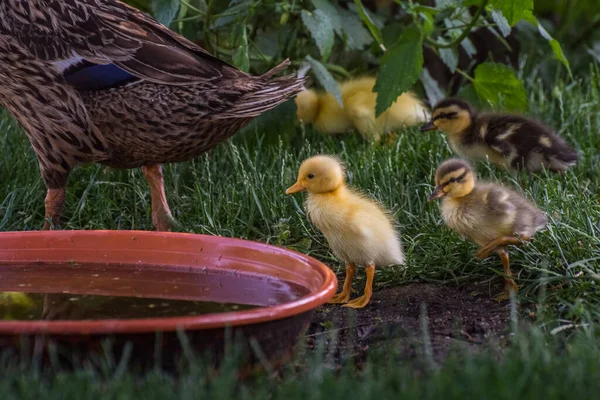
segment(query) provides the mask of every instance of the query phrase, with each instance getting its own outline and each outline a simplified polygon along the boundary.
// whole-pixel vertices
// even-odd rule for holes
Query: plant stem
[[[455,68],[455,72],[459,73],[461,75],[466,79],[471,82],[474,82],[474,78],[473,78],[466,73],[466,72],[461,69],[457,68]]]
[[[212,44],[210,38],[209,33],[211,22],[211,14],[213,6],[214,0],[209,0],[207,4],[205,17],[204,20],[203,33],[206,40],[206,44],[211,48],[206,49],[210,52],[212,52],[215,46]]]
[[[461,34],[455,39],[449,43],[442,43],[429,38],[425,39],[426,43],[434,47],[439,48],[452,48],[458,45],[468,36],[479,19],[483,11],[488,4],[489,0],[482,0],[482,1],[471,21],[465,28]]]
[[[367,13],[363,5],[361,0],[353,0],[357,8],[359,15],[369,30],[372,36],[376,41],[383,52],[387,51],[386,50],[381,33],[379,29],[373,22]]]
[[[184,0],[180,0],[182,4],[183,4],[189,8],[190,9],[200,14],[203,14],[203,11],[196,7],[191,5],[188,1]]]

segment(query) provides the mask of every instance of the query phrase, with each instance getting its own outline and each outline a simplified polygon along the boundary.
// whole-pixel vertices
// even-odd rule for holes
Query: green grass
[[[319,152],[337,154],[347,163],[351,184],[375,197],[392,210],[400,226],[409,264],[407,269],[393,268],[377,270],[376,288],[416,281],[446,283],[500,278],[500,261],[494,257],[482,262],[473,258],[476,247],[442,225],[437,204],[427,204],[436,165],[453,154],[440,134],[424,134],[415,129],[404,130],[392,145],[369,143],[354,135],[328,138],[293,125],[293,104],[287,104],[259,121],[207,155],[191,162],[165,166],[167,197],[183,231],[251,239],[297,249],[323,261],[341,274],[341,265],[328,250],[321,234],[308,223],[302,209],[303,195],[286,196],[283,191],[294,182],[300,161]],[[527,182],[525,193],[550,215],[549,229],[537,235],[535,242],[510,251],[520,289],[519,300],[533,302],[539,325],[544,328],[562,326],[583,326],[600,318],[600,201],[600,95],[595,74],[590,81],[559,85],[551,91],[531,84],[530,97],[532,113],[557,129],[582,155],[578,166],[565,175],[541,175]],[[343,398],[360,392],[366,398],[399,392],[411,398],[433,398],[439,396],[479,398],[495,397],[576,395],[599,385],[592,377],[600,374],[600,352],[596,339],[578,339],[565,347],[547,345],[545,336],[518,340],[500,361],[487,353],[464,362],[452,361],[430,373],[415,372],[410,365],[375,358],[359,373],[351,369],[338,376],[317,362],[307,364],[295,375],[288,371],[281,382],[263,378],[264,382],[241,389],[241,398],[258,398],[274,390],[273,398]],[[138,379],[127,374],[105,377],[84,369],[74,374],[60,373],[40,389],[35,382],[39,374],[32,368],[19,369],[7,363],[0,365],[4,378],[0,383],[0,398],[38,398],[42,392],[49,398],[125,398],[136,396],[150,398],[191,397],[229,398],[232,382],[225,371],[214,383],[206,383],[202,369],[187,371],[181,379],[172,379],[158,373]],[[78,169],[71,175],[62,229],[152,229],[149,192],[140,170],[107,170],[100,166],[92,165]],[[0,230],[38,230],[42,224],[44,191],[33,152],[17,124],[6,116],[0,118]],[[520,178],[482,162],[476,168],[484,179],[498,180],[517,189]],[[558,371],[562,380],[555,379]]]
[[[511,345],[501,357],[498,349],[475,353],[455,353],[439,366],[426,359],[409,363],[399,358],[393,347],[383,352],[373,352],[367,361],[357,368],[353,363],[345,363],[340,370],[333,369],[319,351],[304,357],[303,364],[288,364],[276,377],[263,374],[241,381],[237,380],[236,369],[239,359],[234,355],[228,357],[217,374],[200,361],[190,359],[182,368],[180,375],[173,376],[157,371],[141,375],[129,372],[123,362],[106,363],[101,367],[83,367],[75,372],[42,370],[25,363],[11,363],[4,360],[0,361],[0,396],[4,399],[54,399],[58,400],[101,399],[198,399],[205,398],[217,400],[241,399],[330,400],[354,398],[367,399],[387,399],[391,398],[414,399],[545,399],[588,398],[600,389],[600,343],[598,335],[591,332],[580,333],[566,346],[535,330],[527,334],[516,334]]]
[[[286,104],[205,156],[191,162],[166,166],[166,189],[171,208],[184,231],[244,238],[295,248],[322,260],[339,272],[340,264],[329,252],[321,234],[308,223],[302,211],[303,195],[286,196],[283,191],[295,181],[297,169],[302,160],[317,153],[339,154],[348,165],[351,184],[372,195],[392,209],[400,226],[408,260],[408,269],[390,268],[377,271],[376,286],[394,285],[416,280],[448,283],[475,279],[501,277],[500,261],[494,257],[482,262],[473,258],[475,246],[443,226],[437,204],[427,203],[426,198],[432,189],[434,171],[439,163],[452,155],[442,135],[410,129],[402,132],[397,141],[390,145],[369,143],[354,135],[327,137],[293,126],[294,105]],[[526,195],[538,203],[550,216],[549,230],[536,236],[536,242],[511,251],[512,261],[521,288],[520,299],[537,300],[542,287],[564,283],[560,290],[543,290],[558,319],[600,316],[598,282],[600,250],[599,194],[600,188],[600,127],[598,109],[599,93],[588,82],[560,86],[551,92],[534,85],[530,93],[533,114],[546,121],[580,151],[581,160],[578,166],[566,175],[542,175],[527,182]],[[63,229],[152,229],[149,191],[140,170],[109,170],[97,165],[76,169],[71,176],[63,222]],[[36,230],[42,225],[45,190],[39,176],[36,160],[25,136],[13,121],[5,117],[0,121],[0,146],[3,150],[0,171],[0,230]],[[485,163],[476,165],[480,175],[518,188],[518,178]]]

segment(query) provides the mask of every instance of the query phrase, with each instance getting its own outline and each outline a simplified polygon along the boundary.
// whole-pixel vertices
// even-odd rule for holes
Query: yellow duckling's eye
[[[458,180],[455,178],[450,178],[449,181],[449,183],[454,183]]]
[[[309,179],[313,179],[314,178],[314,174],[310,173],[312,174],[308,174],[307,177]]]

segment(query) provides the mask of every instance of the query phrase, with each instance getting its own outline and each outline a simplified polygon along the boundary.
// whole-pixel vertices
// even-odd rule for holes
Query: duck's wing
[[[516,194],[501,186],[495,185],[488,185],[484,187],[483,196],[487,210],[487,214],[494,218],[498,222],[513,222],[518,208],[515,202],[515,196]]]
[[[117,0],[1,0],[0,5],[0,30],[15,38],[41,59],[53,62],[66,69],[84,60],[89,63],[101,65],[113,65],[138,78],[164,84],[185,85],[227,78],[244,77],[248,75],[211,55],[199,46],[170,30],[142,12]]]
[[[517,152],[515,145],[515,137],[520,135],[520,131],[523,125],[522,119],[507,115],[485,114],[480,119],[477,131],[488,147],[492,149],[500,155],[511,160]]]

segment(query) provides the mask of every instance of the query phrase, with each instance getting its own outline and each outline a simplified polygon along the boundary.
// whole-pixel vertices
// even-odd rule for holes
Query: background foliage
[[[402,92],[411,89],[421,93],[432,103],[447,95],[459,94],[481,105],[524,111],[528,109],[523,80],[540,78],[549,83],[560,77],[569,78],[587,73],[591,60],[600,60],[600,3],[594,0],[434,0],[412,1],[390,0],[233,0],[227,1],[205,0],[128,0],[131,4],[155,16],[158,20],[196,42],[217,56],[230,62],[246,72],[260,73],[289,57],[297,69],[307,64],[318,85],[335,94],[339,94],[335,81],[362,74],[377,74],[378,114],[384,111]],[[527,76],[518,76],[516,71],[526,66]]]

